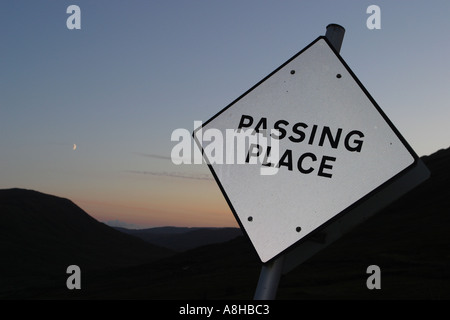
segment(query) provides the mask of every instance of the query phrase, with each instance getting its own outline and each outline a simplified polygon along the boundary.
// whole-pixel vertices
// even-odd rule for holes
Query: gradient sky
[[[450,146],[450,91],[450,44],[448,40],[450,1],[282,1],[268,0],[88,1],[31,1],[11,0],[0,2],[0,188],[26,188],[69,198],[98,220],[122,222],[134,227],[173,226],[238,226],[232,214],[205,165],[173,165],[168,157],[175,143],[170,140],[172,131],[178,128],[193,130],[195,120],[205,121],[319,36],[325,34],[327,24],[338,23],[347,29],[340,54],[420,157]],[[68,30],[66,8],[74,3],[81,8],[81,30]],[[366,8],[373,3],[381,8],[381,30],[368,30]]]

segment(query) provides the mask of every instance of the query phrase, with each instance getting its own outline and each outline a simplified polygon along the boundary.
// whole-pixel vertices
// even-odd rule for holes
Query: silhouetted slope
[[[449,212],[450,198],[450,148],[423,158],[431,172],[431,178],[423,184],[362,224],[282,278],[278,291],[277,299],[449,299],[450,277],[450,216]],[[75,297],[103,299],[109,298],[126,299],[252,299],[257,283],[261,265],[250,243],[242,236],[227,242],[201,247],[142,265],[89,273],[84,277],[83,289],[75,293],[61,287],[37,293],[35,297],[48,298],[71,298]],[[367,277],[366,270],[369,265],[378,265],[381,269],[381,290],[368,290],[366,286]]]
[[[225,243],[214,244],[200,247],[165,258],[148,264],[100,273],[92,274],[86,281],[86,287],[79,293],[82,298],[87,299],[177,299],[185,300],[200,299],[251,299],[256,284],[259,276],[260,266],[259,260],[252,246],[242,235]],[[42,294],[42,298],[56,298],[69,299],[73,297],[73,293],[62,289]]]
[[[423,158],[431,172],[431,178],[423,184],[341,238],[280,279],[277,299],[450,299],[450,256],[449,252],[450,238],[450,148]],[[251,299],[256,288],[261,265],[250,243],[242,236],[228,242],[201,247],[144,265],[115,271],[109,274],[105,273],[90,279],[83,294],[87,298],[186,299]],[[368,276],[366,272],[368,265],[378,265],[381,269],[381,290],[370,290],[365,286]],[[70,293],[66,292],[49,292],[48,297],[56,296],[70,298]]]
[[[65,273],[68,265],[77,264],[83,271],[104,268],[113,268],[134,265],[151,261],[171,254],[170,250],[151,245],[141,240],[122,233],[99,222],[90,216],[69,200],[29,190],[17,189],[0,190],[0,293],[6,289],[15,290],[32,285],[43,285],[61,275],[67,277]]]
[[[422,158],[431,172],[431,178],[350,232],[291,273],[284,277],[280,283],[279,298],[306,298],[405,299],[450,299],[450,276],[450,148]],[[366,270],[369,265],[378,265],[381,269],[382,290],[368,290],[366,286]]]
[[[117,230],[140,238],[150,243],[178,251],[186,251],[200,246],[227,241],[242,235],[242,231],[238,228],[188,228],[166,227],[143,229],[138,229],[138,230],[116,227]]]

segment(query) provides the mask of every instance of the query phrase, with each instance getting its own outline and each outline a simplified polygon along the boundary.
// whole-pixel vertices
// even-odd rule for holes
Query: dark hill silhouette
[[[184,251],[210,244],[224,242],[242,235],[242,231],[238,228],[197,228],[175,227],[162,227],[143,229],[129,229],[118,227],[114,227],[119,231],[138,237],[150,243],[177,251]]]
[[[28,287],[51,283],[56,279],[65,286],[65,282],[59,281],[59,277],[67,278],[66,271],[67,266],[74,264],[79,266],[84,271],[105,268],[115,268],[139,264],[155,260],[173,254],[170,250],[152,245],[134,237],[124,234],[97,221],[69,200],[31,190],[15,189],[0,190],[0,296],[6,292],[13,295]]]
[[[449,253],[450,231],[450,148],[422,158],[432,173],[429,180],[372,217],[289,273],[281,278],[277,299],[450,299],[450,257]],[[83,293],[85,298],[188,299],[252,299],[259,275],[260,265],[256,254],[247,240],[242,236],[228,242],[201,247],[144,265],[127,268],[89,280],[89,287]],[[381,290],[369,290],[366,286],[368,265],[378,265],[381,269]],[[47,297],[71,298],[67,291],[49,292]],[[110,289],[106,292],[101,289],[106,286]]]
[[[364,299],[450,299],[450,257],[449,252],[450,240],[450,148],[422,157],[432,176],[422,184],[347,234],[291,273],[284,277],[280,285],[279,298],[298,297],[329,299],[343,298]],[[381,290],[368,290],[365,283],[368,276],[366,272],[367,267],[372,264],[381,267]]]
[[[422,158],[432,173],[430,179],[374,216],[286,275],[281,278],[277,299],[450,299],[450,257],[449,253],[450,235],[450,217],[449,213],[450,197],[450,148]],[[257,283],[261,265],[252,247],[244,237],[238,237],[225,243],[207,245],[145,264],[110,270],[100,270],[85,275],[83,289],[76,293],[63,288],[48,288],[37,293],[32,297],[47,298],[128,299],[252,299]],[[369,265],[378,265],[381,269],[381,290],[368,290],[366,286],[367,277],[366,270]]]

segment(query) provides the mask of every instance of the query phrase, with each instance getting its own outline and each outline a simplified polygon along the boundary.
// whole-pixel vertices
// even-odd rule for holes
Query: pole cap
[[[345,28],[337,24],[329,24],[326,28],[326,32],[325,36],[329,41],[338,53],[340,51],[343,40],[345,32]]]

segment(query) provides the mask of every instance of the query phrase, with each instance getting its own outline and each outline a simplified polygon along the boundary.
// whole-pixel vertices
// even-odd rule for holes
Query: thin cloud
[[[192,174],[188,173],[172,172],[162,172],[148,171],[128,170],[127,172],[136,174],[140,174],[156,176],[164,177],[177,178],[183,179],[202,180],[206,180],[211,181],[214,179],[208,174]]]
[[[158,159],[165,160],[172,160],[171,157],[164,156],[160,155],[153,154],[149,154],[138,152],[134,152],[134,154],[135,154],[146,157]]]
[[[200,160],[196,159],[196,154],[191,155],[190,158],[185,157],[183,158],[177,157],[172,159],[171,157],[160,155],[154,154],[150,154],[138,152],[133,152],[134,154],[145,157],[150,158],[164,160],[170,160],[171,162],[176,161],[180,161],[183,163],[189,163],[187,164],[194,163],[202,163],[203,159],[200,155]]]

